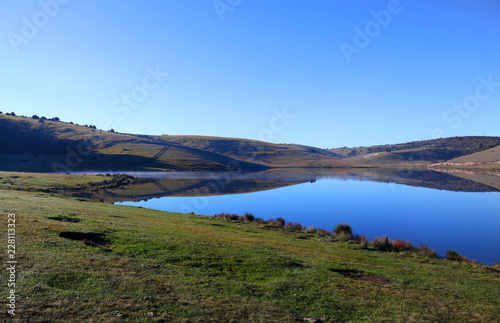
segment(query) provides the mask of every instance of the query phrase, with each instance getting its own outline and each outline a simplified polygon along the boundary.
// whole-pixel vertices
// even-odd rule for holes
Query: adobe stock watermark
[[[16,281],[17,277],[16,268],[17,263],[16,258],[16,214],[8,214],[7,217],[7,259],[5,262],[8,266],[6,270],[6,274],[7,282],[6,284],[7,288],[7,311],[10,315],[15,316],[16,314],[16,299],[17,295],[16,290]]]
[[[128,92],[123,94],[118,98],[112,101],[111,105],[111,109],[117,116],[118,120],[124,120],[129,116],[131,111],[139,107],[141,102],[145,101],[149,96],[150,92],[156,90],[169,74],[164,72],[160,68],[160,64],[154,68],[146,66],[146,73],[139,84],[135,86]],[[93,158],[92,153],[93,144],[91,140],[81,140],[75,146],[67,145],[66,148],[67,153],[63,161],[54,161],[51,165],[53,171],[57,173],[63,172],[68,173],[73,171],[85,161]],[[99,129],[107,129],[112,127],[114,123],[112,119],[107,118],[100,121]]]
[[[149,66],[146,67],[146,73],[139,84],[135,86],[127,93],[123,93],[120,97],[112,101],[111,106],[111,111],[117,116],[119,120],[124,120],[129,116],[131,111],[137,109],[143,101],[144,101],[149,97],[150,93],[158,88],[164,81],[168,77],[169,73],[161,71],[160,65],[156,65],[155,69]],[[107,129],[112,128],[114,123],[112,119],[107,118],[102,120],[99,125],[99,129]]]
[[[270,142],[274,140],[276,134],[278,134],[285,130],[286,128],[297,116],[293,114],[288,113],[286,107],[283,107],[281,111],[277,109],[273,109],[273,115],[270,119],[267,127],[263,128],[258,132],[257,137],[251,137],[251,139]]]
[[[239,6],[245,0],[214,0],[212,3],[215,10],[220,20],[220,21],[224,21],[224,16],[227,12],[231,12],[235,10],[235,8]]]
[[[189,204],[185,203],[181,203],[178,207],[180,212],[185,213],[198,213],[209,205],[214,193],[218,193],[230,184],[230,180],[241,173],[241,162],[251,163],[257,158],[258,152],[250,147],[240,144],[238,148],[238,156],[247,156],[243,161],[231,160],[225,164],[229,170],[223,173],[217,174],[220,176],[211,176],[211,182],[204,187],[199,188],[194,191],[198,196],[192,199]],[[266,141],[270,141],[274,139],[275,135],[285,130],[297,116],[289,113],[285,106],[281,111],[277,109],[273,109],[273,115],[270,119],[267,127],[263,128],[257,133],[257,137],[252,137],[251,139]]]
[[[461,127],[465,119],[470,118],[472,114],[480,108],[482,101],[488,100],[498,87],[500,89],[500,82],[493,80],[493,75],[491,74],[486,78],[479,76],[478,79],[478,84],[472,94],[464,98],[463,102],[459,104],[456,103],[452,105],[452,108],[445,110],[442,117],[444,122],[449,125],[451,129],[456,130]],[[434,139],[443,137],[446,131],[442,128],[437,128],[433,130],[432,137]]]
[[[61,5],[64,5],[70,2],[70,0],[42,0],[38,2],[40,10],[36,12],[30,17],[25,16],[21,18],[22,26],[19,33],[9,32],[7,36],[12,48],[16,54],[20,52],[20,45],[27,45],[29,41],[36,37],[43,28],[55,17],[60,13]]]
[[[404,10],[399,0],[390,0],[387,4],[386,8],[379,11],[371,10],[370,14],[374,19],[366,23],[363,29],[359,28],[358,26],[354,27],[355,34],[352,43],[342,42],[339,45],[340,49],[342,52],[347,63],[351,63],[353,54],[359,55],[363,49],[369,46],[373,39],[379,36],[383,29],[387,27],[391,22],[394,16],[399,14]]]
[[[82,163],[83,163],[85,159],[89,157],[92,153],[91,147],[92,149],[93,145],[90,140],[82,140],[77,143],[75,147],[68,145],[65,148],[67,152],[65,156],[64,163],[54,161],[51,165],[53,172],[59,173],[63,172],[67,173],[72,171]]]

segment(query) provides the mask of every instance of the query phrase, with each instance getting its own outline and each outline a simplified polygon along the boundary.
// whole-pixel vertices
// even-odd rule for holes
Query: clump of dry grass
[[[423,256],[432,258],[436,258],[438,257],[436,251],[429,248],[427,244],[422,244],[421,242],[417,248],[416,246],[416,253]]]
[[[324,229],[318,228],[317,230],[316,228],[317,234],[325,236],[331,235],[331,232],[328,231]]]
[[[345,223],[346,224],[338,224],[335,229],[334,232],[335,237],[341,241],[348,241],[353,239],[353,235],[351,226],[350,225]]]
[[[415,249],[415,248],[409,241],[405,241],[397,239],[391,241],[393,251],[399,252],[404,251],[414,251]]]
[[[313,234],[317,233],[317,229],[313,226],[310,226],[308,227],[306,232],[312,234]]]
[[[300,223],[295,223],[294,228],[295,231],[300,232],[304,231],[305,230],[305,226],[304,228]]]
[[[384,251],[388,251],[392,250],[392,244],[388,237],[388,235],[387,235],[380,237],[376,237],[372,243],[374,248],[378,250]]]
[[[454,250],[448,250],[447,253],[447,259],[453,261],[457,261],[463,263],[470,264],[474,264],[474,265],[478,264],[477,261],[466,257],[467,256],[462,256],[458,254],[459,253]]]
[[[368,238],[364,235],[356,235],[355,237],[354,235],[354,240],[360,244],[361,248],[366,249],[368,246],[369,242]]]

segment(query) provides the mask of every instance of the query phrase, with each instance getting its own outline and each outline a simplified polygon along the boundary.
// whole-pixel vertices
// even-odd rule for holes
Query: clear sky
[[[412,0],[391,1],[279,0],[163,0],[138,1],[126,0],[56,0],[24,1],[0,0],[0,111],[30,116],[36,114],[128,133],[207,135],[259,139],[280,143],[297,143],[326,148],[393,143],[462,135],[500,135],[500,2],[496,0]]]

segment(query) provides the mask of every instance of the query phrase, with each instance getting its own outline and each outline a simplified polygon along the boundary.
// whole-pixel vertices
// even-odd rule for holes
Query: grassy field
[[[7,214],[16,214],[16,319],[21,322],[248,322],[377,322],[384,321],[415,322],[425,321],[462,322],[492,322],[500,318],[500,272],[494,268],[429,257],[412,252],[379,252],[352,242],[340,242],[328,235],[309,232],[291,232],[265,223],[233,221],[190,214],[180,214],[80,200],[46,193],[0,189],[0,208],[4,238],[7,231]],[[49,186],[48,182],[75,187],[90,178],[60,175],[54,178],[33,177],[28,187]],[[0,320],[5,321],[10,318],[5,304],[8,293],[5,283],[0,292],[4,304]],[[1,257],[6,270],[7,242],[3,237]],[[2,174],[4,182],[11,175]]]

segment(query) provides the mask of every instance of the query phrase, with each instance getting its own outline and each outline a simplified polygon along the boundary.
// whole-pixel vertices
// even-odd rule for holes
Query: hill
[[[84,170],[98,170],[103,171],[124,170],[218,170],[284,168],[297,167],[316,168],[359,167],[355,163],[337,158],[334,153],[317,148],[295,145],[282,145],[244,139],[188,136],[159,136],[124,134],[99,130],[92,126],[84,126],[53,120],[47,120],[0,114],[0,153],[2,157],[0,161],[0,170],[23,171],[62,172]]]
[[[453,162],[496,162],[500,161],[500,146],[498,146],[482,151],[469,155],[456,158],[450,161]]]
[[[492,148],[469,155],[459,157],[449,161],[438,163],[432,164],[428,166],[431,168],[436,169],[451,169],[462,170],[466,169],[473,170],[480,170],[485,171],[500,172],[500,145]]]
[[[474,136],[460,137],[444,138],[432,140],[418,141],[400,144],[350,148],[345,147],[343,148],[330,149],[330,151],[346,160],[362,164],[380,167],[406,167],[425,166],[431,163],[443,162],[475,153],[500,145],[500,137]]]

